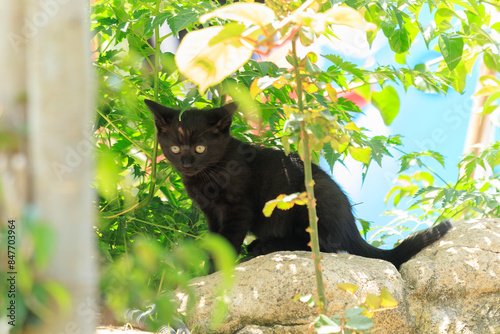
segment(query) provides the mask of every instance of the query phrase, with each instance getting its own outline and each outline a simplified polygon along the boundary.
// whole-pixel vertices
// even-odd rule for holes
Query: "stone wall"
[[[387,288],[399,303],[398,308],[378,313],[373,318],[375,325],[370,333],[413,333],[417,334],[448,333],[500,334],[500,219],[494,220],[473,220],[454,223],[454,227],[443,239],[428,247],[402,266],[400,273],[389,262],[342,254],[323,254],[322,267],[327,290],[328,310],[330,314],[339,315],[357,303],[352,296],[337,288],[337,284],[347,282],[359,286],[357,294],[362,296],[368,293],[380,294],[383,287]],[[217,296],[213,292],[219,290],[219,273],[196,279],[192,284],[199,297],[199,301],[193,314],[188,319],[187,328],[196,328],[196,333],[314,333],[309,327],[317,315],[315,309],[293,299],[295,295],[315,294],[315,276],[310,252],[278,252],[253,259],[236,267],[236,283],[230,294],[224,297],[229,301],[229,312],[223,324],[216,329],[211,327],[210,319]],[[178,294],[181,300],[188,297]]]

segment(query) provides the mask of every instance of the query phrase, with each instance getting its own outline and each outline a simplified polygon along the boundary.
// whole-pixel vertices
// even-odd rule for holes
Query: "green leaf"
[[[365,330],[369,329],[374,326],[373,325],[373,321],[369,318],[365,316],[361,315],[356,315],[349,319],[346,324],[345,327],[355,330]]]
[[[449,36],[444,34],[440,34],[438,42],[439,48],[448,67],[450,71],[454,70],[460,62],[463,53],[464,43],[463,38],[457,34],[453,34]]]
[[[321,56],[333,62],[337,67],[353,75],[363,81],[365,81],[364,77],[364,73],[363,70],[359,69],[356,65],[347,61],[344,61],[340,56],[334,55],[323,55]]]
[[[337,333],[341,331],[341,327],[331,319],[326,316],[322,314],[314,321],[314,326],[317,333],[325,333],[323,334],[332,333]]]
[[[381,136],[376,136],[366,143],[372,150],[372,158],[376,161],[379,166],[382,166],[382,159],[384,155],[391,156],[392,156],[389,152],[386,147],[387,144],[388,146],[387,140],[385,137]]]
[[[310,57],[306,57],[305,60],[305,68],[308,73],[314,76],[320,75],[322,72],[322,70],[316,65],[311,61]]]
[[[350,318],[357,315],[361,315],[362,313],[366,311],[366,309],[361,307],[354,307],[347,310],[344,315],[345,318]]]
[[[330,143],[325,143],[324,147],[323,148],[323,156],[326,160],[329,166],[331,171],[333,172],[333,168],[335,163],[341,155],[341,153],[336,152],[332,147]]]
[[[224,238],[217,234],[207,233],[200,241],[200,247],[204,249],[210,253],[215,263],[217,269],[222,271],[224,274],[223,276],[227,283],[233,281],[233,274],[232,270],[235,264],[236,258],[236,253],[234,249],[230,243]]]
[[[299,36],[301,44],[306,47],[311,45],[314,41],[315,36],[313,31],[311,30],[307,27],[302,27],[299,32]]]
[[[500,92],[496,92],[488,97],[485,102],[483,108],[483,114],[489,114],[495,110],[496,109],[497,105],[493,105],[491,104],[499,99],[500,99]],[[495,108],[491,108],[491,107],[495,107]]]
[[[389,43],[392,50],[397,53],[403,53],[408,51],[410,47],[410,37],[408,32],[406,29],[402,28],[403,29],[398,29],[394,30],[393,34],[389,37]]]
[[[378,92],[373,92],[372,95],[371,100],[374,106],[379,110],[385,124],[389,126],[393,121],[399,112],[400,102],[396,89],[392,86],[387,85],[382,91]]]
[[[434,21],[438,28],[442,31],[444,31],[451,27],[449,21],[456,15],[454,11],[448,8],[444,7],[442,7],[437,10],[434,16]]]
[[[178,35],[179,31],[180,31],[190,26],[198,21],[200,14],[196,10],[195,12],[191,6],[190,8],[186,8],[182,10],[178,13],[173,16],[168,17],[167,22],[170,28],[174,34]],[[162,13],[158,17],[162,16],[162,18],[164,14],[171,14],[169,13]]]

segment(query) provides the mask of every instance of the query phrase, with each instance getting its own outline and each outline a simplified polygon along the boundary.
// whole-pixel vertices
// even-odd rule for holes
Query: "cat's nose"
[[[192,168],[194,165],[192,160],[190,159],[186,159],[182,160],[182,167],[185,168]]]

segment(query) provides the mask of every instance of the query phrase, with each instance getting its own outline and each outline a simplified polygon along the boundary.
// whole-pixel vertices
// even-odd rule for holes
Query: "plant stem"
[[[306,131],[306,125],[305,121],[301,121],[301,132],[302,146],[303,148],[301,156],[304,164],[305,185],[308,201],[308,208],[312,253],[313,251],[313,256],[317,288],[319,299],[319,308],[321,313],[325,314],[327,309],[327,305],[320,261],[321,259],[319,244],[316,208],[316,201],[314,193],[314,181],[312,175],[312,163],[309,137]],[[292,55],[294,64],[293,65],[295,73],[297,101],[300,113],[304,113],[303,94],[299,64],[296,47],[296,43],[297,37],[292,40]]]
[[[144,207],[153,199],[155,191],[156,175],[157,164],[158,146],[158,136],[156,127],[155,125],[154,143],[152,159],[151,174],[150,188],[148,196],[145,200],[139,203],[135,210],[138,210]],[[159,99],[159,92],[160,58],[161,54],[160,45],[160,38],[159,25],[155,30],[155,46],[154,73],[154,99],[157,103]],[[156,13],[159,14],[160,4],[160,0],[157,0],[156,5]]]

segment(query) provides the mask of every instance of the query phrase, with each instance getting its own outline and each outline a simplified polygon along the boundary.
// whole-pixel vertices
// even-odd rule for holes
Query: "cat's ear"
[[[236,102],[232,102],[230,103],[225,105],[221,108],[224,109],[229,115],[230,113],[231,117],[238,108],[238,104]]]
[[[151,100],[145,99],[144,101],[146,105],[154,115],[155,121],[156,126],[160,129],[163,127],[170,126],[175,119],[178,119],[179,115],[179,111],[174,109],[169,108]]]
[[[238,105],[234,102],[233,102],[223,106],[218,109],[217,110],[217,119],[214,125],[217,131],[224,133],[224,132],[228,132],[230,127],[232,123],[232,117],[234,113],[238,108]]]

